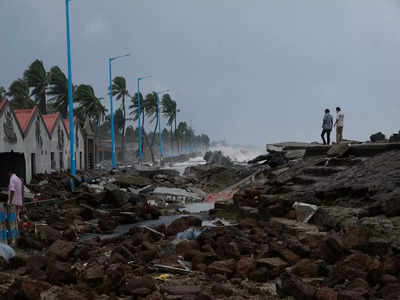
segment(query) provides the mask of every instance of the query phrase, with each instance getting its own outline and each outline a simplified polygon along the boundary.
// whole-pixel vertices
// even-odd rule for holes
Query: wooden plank
[[[157,269],[161,271],[166,272],[178,274],[187,274],[192,272],[193,271],[182,269],[183,268],[178,268],[170,266],[158,264],[154,264],[153,266]]]

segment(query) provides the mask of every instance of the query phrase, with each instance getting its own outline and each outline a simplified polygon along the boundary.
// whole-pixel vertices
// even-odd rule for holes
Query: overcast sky
[[[168,88],[182,111],[177,118],[191,123],[197,132],[206,132],[214,139],[225,139],[230,143],[260,145],[270,142],[291,140],[308,141],[319,140],[323,109],[329,107],[332,111],[338,105],[344,108],[345,118],[344,137],[365,140],[371,133],[382,131],[388,135],[400,129],[400,4],[399,0],[200,0],[72,0],[70,6],[71,22],[73,83],[90,83],[99,97],[106,97],[108,81],[107,58],[131,52],[132,56],[113,64],[113,74],[126,76],[131,94],[137,89],[136,80],[138,76],[150,74],[154,77],[143,81],[144,92]],[[65,0],[0,0],[0,85],[7,87],[15,79],[21,77],[27,66],[38,58],[44,61],[46,68],[58,65],[66,72]]]

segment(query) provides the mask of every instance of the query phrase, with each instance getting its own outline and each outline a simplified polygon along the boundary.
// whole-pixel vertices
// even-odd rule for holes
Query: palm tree
[[[162,135],[162,138],[164,142],[169,140],[170,139],[170,135],[168,131],[168,129],[164,128],[161,135]],[[166,149],[166,147],[163,148]],[[169,148],[168,151],[170,151]],[[166,152],[165,149],[164,152]]]
[[[177,137],[181,140],[180,142],[182,149],[185,145],[185,141],[187,142],[188,127],[186,122],[179,122],[177,129]]]
[[[57,65],[51,68],[49,75],[49,85],[47,93],[50,97],[49,101],[51,105],[55,111],[59,111],[63,117],[63,119],[67,117],[69,101],[68,96],[68,79],[62,71]],[[73,92],[75,88],[73,85]]]
[[[145,106],[146,115],[149,119],[150,117],[150,122],[153,123],[155,119],[156,120],[156,124],[153,132],[151,146],[153,146],[155,141],[156,133],[158,125],[158,104],[156,91],[151,93],[146,95]]]
[[[128,107],[132,110],[129,114],[133,116],[133,120],[136,121],[137,121],[139,117],[138,114],[138,95],[136,92],[132,98],[131,96],[131,105]],[[143,120],[145,111],[144,106],[144,99],[142,93],[140,93],[140,102],[142,122],[144,123]]]
[[[2,85],[0,88],[0,102],[6,95],[6,90]]]
[[[49,75],[46,71],[43,65],[43,62],[39,60],[35,60],[24,73],[24,79],[27,84],[29,88],[32,88],[31,95],[35,97],[36,103],[39,103],[39,109],[42,114],[46,114],[47,109],[46,108],[46,91],[48,86],[49,80]]]
[[[80,84],[76,90],[74,96],[74,101],[79,103],[79,107],[75,111],[78,116],[79,120],[84,120],[87,118],[95,122],[98,127],[103,120],[104,120],[105,114],[107,110],[101,102],[101,98],[96,97],[93,89],[90,85]]]
[[[170,126],[171,134],[171,142],[170,140],[171,146],[171,150],[173,146],[173,126],[175,123],[175,138],[176,136],[176,118],[178,110],[177,109],[177,105],[175,101],[171,98],[169,94],[164,94],[163,98],[162,99],[162,105],[163,109],[162,112],[164,116],[167,120],[167,125]]]
[[[142,93],[140,93],[140,105],[141,109],[142,127],[142,134],[144,138],[144,140],[151,155],[151,158],[154,163],[154,155],[152,147],[149,142],[148,137],[146,133],[144,123],[145,125],[145,113],[148,115],[146,112],[147,111],[149,110],[149,105],[147,102],[147,97],[145,98],[144,99]],[[133,115],[133,121],[137,121],[139,117],[138,112],[138,95],[136,92],[135,94],[131,99],[131,103],[132,103],[129,108],[132,109],[131,113],[129,114]],[[142,143],[142,153],[143,151],[143,144],[145,143]]]
[[[29,92],[29,88],[26,83],[23,79],[19,79],[14,81],[13,81],[10,86],[7,95],[11,97],[12,97],[11,105],[13,109],[24,109],[33,108],[34,106],[34,102],[30,99]]]
[[[122,117],[123,125],[122,123],[121,142],[121,159],[124,160],[125,148],[125,138],[126,116],[126,109],[125,100],[128,95],[129,97],[129,93],[126,86],[126,82],[125,78],[121,76],[118,76],[114,78],[112,88],[112,95],[116,97],[117,101],[122,99]]]
[[[124,123],[123,112],[121,108],[118,108],[114,113],[114,122],[115,130],[118,135],[122,135],[124,128],[123,129]]]

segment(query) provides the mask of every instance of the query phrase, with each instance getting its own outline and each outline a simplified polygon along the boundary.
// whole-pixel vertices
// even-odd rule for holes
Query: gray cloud
[[[182,109],[181,118],[190,121],[198,131],[206,131],[215,139],[226,139],[231,142],[262,145],[268,142],[284,140],[315,140],[319,139],[322,110],[327,107],[343,106],[345,111],[345,137],[365,139],[374,131],[382,130],[388,134],[399,129],[400,59],[400,8],[397,0],[340,0],[336,1],[302,0],[251,1],[235,0],[203,1],[169,0],[132,1],[124,0],[72,0],[71,5],[73,76],[74,83],[88,83],[93,85],[97,94],[105,98],[108,82],[107,57],[131,52],[133,56],[114,63],[114,75],[126,75],[131,93],[136,90],[136,76],[151,74],[154,78],[143,81],[144,91],[169,88]],[[48,68],[57,64],[65,70],[66,64],[65,35],[65,13],[63,0],[13,0],[0,2],[0,35],[2,39],[0,85],[8,86],[12,80],[22,76],[23,70],[36,58],[42,59]]]

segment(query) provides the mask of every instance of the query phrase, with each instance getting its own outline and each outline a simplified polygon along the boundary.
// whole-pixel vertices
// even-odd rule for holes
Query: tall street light
[[[157,92],[156,91],[157,101],[158,108],[157,113],[159,134],[160,148],[160,161],[163,157],[163,146],[161,130],[161,119],[160,114],[161,116],[160,103],[160,99],[159,95],[165,93],[169,91],[170,90],[163,90],[165,91]]]
[[[142,139],[141,120],[141,114],[140,95],[140,81],[147,78],[151,78],[153,76],[149,75],[147,76],[145,76],[137,78],[137,89],[138,107],[138,125],[139,133],[138,137],[139,155],[139,160],[141,163],[142,159]]]
[[[68,89],[69,103],[68,107],[69,111],[69,115],[70,137],[70,158],[71,174],[74,175],[76,174],[75,158],[74,145],[74,126],[73,107],[72,84],[72,77],[71,58],[71,54],[70,31],[69,7],[70,0],[65,0],[66,10],[66,30],[67,48],[68,70]]]
[[[130,56],[130,53],[125,55],[109,58],[109,82],[110,102],[110,108],[111,124],[111,128],[112,148],[112,165],[115,170],[116,167],[115,149],[115,145],[114,126],[114,119],[113,104],[112,85],[112,61],[125,57]]]

